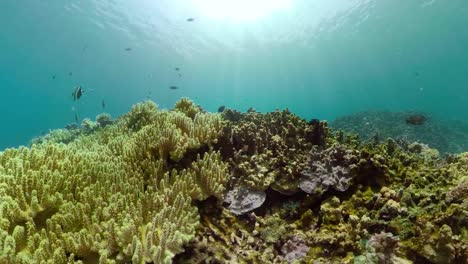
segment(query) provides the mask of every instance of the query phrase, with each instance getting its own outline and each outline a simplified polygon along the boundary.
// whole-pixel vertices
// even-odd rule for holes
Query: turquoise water
[[[0,149],[26,144],[31,138],[49,130],[74,122],[74,116],[94,118],[98,113],[105,111],[117,116],[127,111],[134,103],[150,98],[163,107],[170,107],[182,96],[190,97],[209,111],[215,111],[221,105],[242,110],[252,107],[260,111],[269,111],[279,108],[287,108],[304,117],[332,120],[337,117],[367,110],[423,111],[442,119],[468,119],[468,29],[468,2],[464,0],[439,1],[433,0],[360,0],[223,1],[219,7],[207,0],[76,1],[66,0],[32,1],[3,0],[0,4],[0,98],[1,124]],[[86,92],[76,104],[70,95],[76,85],[82,85]],[[168,89],[173,85],[179,86],[178,90]],[[177,74],[176,67],[180,68],[181,78]],[[102,109],[102,99],[107,107]]]

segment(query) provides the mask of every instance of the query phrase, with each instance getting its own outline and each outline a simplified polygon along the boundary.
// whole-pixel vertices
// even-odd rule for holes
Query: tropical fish
[[[223,113],[226,107],[223,105],[218,108],[218,112],[220,112],[221,113],[222,111]]]
[[[406,118],[406,123],[412,125],[420,125],[424,124],[427,120],[427,117],[423,116],[425,115],[418,114],[414,114],[416,115],[411,115]]]
[[[84,92],[84,91],[81,86],[77,86],[72,94],[72,96],[74,100],[75,101],[80,99]]]
[[[176,86],[170,86],[169,88],[172,90],[176,90],[180,88]]]
[[[192,18],[187,18],[186,22],[187,21],[188,22],[192,22],[196,19]]]

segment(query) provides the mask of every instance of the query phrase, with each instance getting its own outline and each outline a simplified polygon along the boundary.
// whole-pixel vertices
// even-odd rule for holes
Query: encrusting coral
[[[0,263],[149,263],[170,263],[174,255],[183,251],[182,246],[194,237],[196,227],[199,223],[197,208],[192,204],[192,200],[202,200],[212,196],[221,198],[228,178],[227,165],[222,161],[219,153],[208,149],[214,144],[222,130],[220,116],[200,113],[187,117],[183,111],[159,111],[153,102],[145,102],[135,106],[132,111],[115,122],[89,135],[83,135],[66,145],[57,143],[36,144],[30,148],[8,149],[0,154]],[[207,151],[197,152],[206,145]],[[184,100],[185,106],[192,101]]]

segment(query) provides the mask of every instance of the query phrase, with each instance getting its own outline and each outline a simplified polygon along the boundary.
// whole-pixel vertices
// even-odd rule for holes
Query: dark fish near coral
[[[75,112],[75,122],[78,123],[79,123],[79,118],[77,114]]]
[[[420,125],[424,124],[427,120],[427,119],[424,115],[416,114],[414,115],[408,116],[406,119],[406,123],[412,125]]]
[[[84,91],[81,86],[77,86],[72,94],[72,96],[74,100],[75,101],[80,99],[84,92]]]
[[[104,100],[102,100],[101,104],[103,109],[105,109],[106,105]]]
[[[224,111],[226,107],[223,105],[219,107],[218,110],[219,113],[224,112]]]
[[[132,48],[126,48],[125,51],[132,51]]]
[[[180,89],[178,88],[180,87],[175,86],[170,86],[169,89],[174,90]]]
[[[186,22],[187,21],[188,22],[192,22],[196,19],[192,18],[187,18]]]

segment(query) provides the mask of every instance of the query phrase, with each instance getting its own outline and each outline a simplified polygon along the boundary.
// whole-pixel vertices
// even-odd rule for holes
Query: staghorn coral
[[[228,177],[226,165],[218,152],[204,151],[195,156],[188,153],[213,144],[222,129],[218,115],[205,116],[187,123],[188,131],[176,126],[177,112],[158,111],[153,102],[146,102],[134,107],[131,112],[110,125],[89,135],[82,135],[68,144],[47,143],[34,145],[30,148],[9,149],[0,153],[0,263],[171,263],[172,258],[183,250],[182,246],[193,238],[199,219],[196,207],[191,204],[193,199],[202,200],[212,196],[221,197]],[[175,156],[182,162],[176,166],[167,160]],[[176,137],[174,141],[164,139],[165,134]],[[151,142],[162,136],[162,141]],[[189,142],[180,147],[179,142]],[[149,135],[147,141],[142,140]]]

